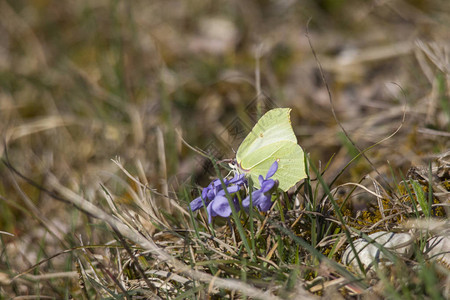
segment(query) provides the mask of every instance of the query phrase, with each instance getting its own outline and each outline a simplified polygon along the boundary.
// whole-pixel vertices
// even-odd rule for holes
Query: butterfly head
[[[228,164],[231,169],[236,173],[241,174],[245,174],[249,171],[243,168],[242,167],[240,163],[238,163],[236,159],[234,159]]]

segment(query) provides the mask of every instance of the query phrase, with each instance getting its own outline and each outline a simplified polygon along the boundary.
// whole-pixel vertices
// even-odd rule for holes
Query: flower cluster
[[[214,179],[208,186],[202,190],[201,196],[193,200],[190,204],[191,210],[194,211],[199,209],[207,204],[208,220],[211,224],[213,216],[229,217],[232,212],[227,198],[226,197],[226,193],[221,183],[220,179]],[[239,210],[239,203],[237,198],[235,194],[239,191],[240,187],[245,185],[247,182],[244,175],[243,174],[237,175],[233,178],[231,180],[225,179],[223,181],[227,191],[233,198],[232,202],[234,203],[236,210]]]
[[[265,178],[261,175],[258,177],[260,185],[260,189],[253,191],[251,195],[252,201],[253,206],[257,207],[260,211],[264,212],[268,211],[271,207],[273,203],[271,200],[271,196],[273,192],[278,188],[278,180],[268,179],[275,174],[278,168],[278,163],[275,161],[270,168]],[[250,194],[242,202],[243,207],[247,209],[250,205]]]
[[[235,194],[241,189],[239,188],[247,186],[247,181],[244,175],[240,174],[229,180],[224,178],[223,182],[227,191],[224,190],[220,179],[215,179],[205,188],[203,188],[201,195],[195,199],[190,204],[191,211],[195,211],[206,205],[208,216],[208,222],[211,223],[214,216],[228,217],[231,215],[232,211],[227,198],[226,197],[226,192],[232,197],[232,201],[235,207],[236,211],[240,210],[239,200]],[[265,178],[261,175],[259,176],[260,190],[254,190],[251,195],[253,205],[263,212],[267,211],[272,207],[271,195],[278,187],[278,180],[268,179],[275,174],[278,168],[278,163],[275,161],[268,171]],[[242,202],[242,206],[246,209],[248,209],[250,205],[250,194]]]

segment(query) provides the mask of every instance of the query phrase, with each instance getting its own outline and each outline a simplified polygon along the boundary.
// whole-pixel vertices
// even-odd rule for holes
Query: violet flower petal
[[[252,191],[251,197],[252,195],[252,202],[253,206],[255,206],[259,203],[260,199],[259,199],[262,194],[263,194],[261,190],[257,190],[253,192]],[[247,209],[250,205],[250,196],[249,194],[242,202],[242,206]]]
[[[261,188],[262,192],[264,193],[268,192],[274,187],[275,183],[275,181],[271,179],[267,180],[266,180],[262,183]]]
[[[260,185],[261,187],[263,185],[264,181],[264,177],[261,175],[258,176],[258,177]]]
[[[201,197],[197,197],[197,198],[190,202],[190,207],[192,211],[195,211],[199,209],[203,206],[203,202]]]
[[[217,215],[221,216],[222,217],[228,217],[231,215],[232,211],[227,198],[225,197],[217,196],[211,204],[211,211],[212,211]]]
[[[260,200],[258,204],[258,207],[261,212],[265,212],[269,210],[274,202],[271,201],[271,195],[265,195],[263,194],[261,198],[260,196]]]
[[[215,201],[213,201],[207,206],[208,222],[208,223],[212,224],[212,217],[216,216],[217,215],[212,208],[212,203]]]
[[[210,189],[209,191],[208,189],[207,196],[206,196],[209,200],[213,200],[215,196],[215,192],[214,189]]]
[[[209,192],[208,188],[207,186],[207,188],[203,188],[201,195],[202,198],[205,199],[206,199],[208,195],[208,190]]]
[[[267,173],[266,178],[267,179],[273,176],[276,172],[278,168],[278,163],[276,160],[269,169]]]
[[[239,192],[240,187],[236,185],[228,187],[227,186],[227,190],[229,194],[232,194],[237,192],[238,190]]]
[[[228,182],[231,184],[242,185],[246,183],[246,179],[244,174],[237,174]]]

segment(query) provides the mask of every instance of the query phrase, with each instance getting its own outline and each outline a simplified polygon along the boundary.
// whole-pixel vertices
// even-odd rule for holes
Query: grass
[[[380,298],[407,299],[444,299],[449,297],[449,262],[429,258],[426,241],[433,236],[448,235],[448,157],[450,125],[448,51],[446,42],[449,20],[443,11],[445,0],[374,3],[343,2],[337,5],[325,1],[302,3],[194,1],[188,5],[178,1],[134,2],[105,1],[101,2],[2,1],[0,7],[0,130],[4,143],[0,173],[0,299],[20,298],[45,299],[101,299],[163,298],[167,299],[232,298],[268,299],[333,298],[359,299],[373,295]],[[291,107],[293,128],[307,156],[308,177],[288,193],[279,193],[269,213],[234,211],[230,219],[215,218],[210,225],[205,211],[191,213],[187,205],[213,177],[225,176],[228,171],[185,145],[210,151],[214,159],[231,158],[254,120],[247,116],[261,105]],[[387,258],[369,269],[347,267],[340,259],[345,248],[352,248],[359,237],[374,243]],[[415,248],[413,256],[405,258],[371,240],[369,235],[378,231],[412,232]],[[309,35],[329,86],[338,123],[335,119],[304,31],[311,16]]]

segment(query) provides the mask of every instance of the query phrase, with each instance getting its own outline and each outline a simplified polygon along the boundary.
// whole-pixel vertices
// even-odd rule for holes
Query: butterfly
[[[302,179],[306,178],[304,153],[301,147],[299,146],[290,121],[290,108],[277,108],[269,111],[262,116],[238,148],[236,155],[237,171],[250,176],[255,186],[260,189],[258,175],[264,176],[275,161],[278,163],[278,169],[271,179],[277,179],[279,182],[279,188],[286,191]]]

